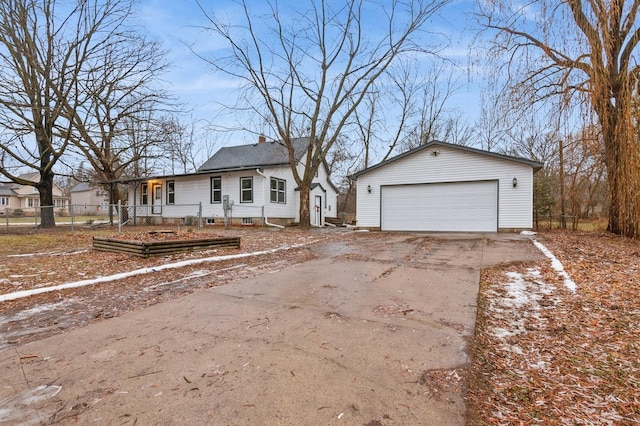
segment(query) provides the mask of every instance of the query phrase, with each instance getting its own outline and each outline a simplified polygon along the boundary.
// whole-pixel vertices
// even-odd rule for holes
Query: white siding
[[[100,213],[104,213],[108,211],[109,197],[105,191],[98,187],[82,191],[71,192],[71,198],[70,202],[73,207],[74,214]]]
[[[233,204],[232,211],[232,217],[262,217],[264,205],[264,215],[270,219],[287,219],[294,218],[298,222],[299,208],[299,192],[291,171],[288,166],[266,168],[262,170],[263,176],[254,169],[243,171],[183,176],[177,176],[148,182],[149,186],[149,212],[151,207],[152,185],[161,183],[163,192],[162,217],[169,218],[179,218],[187,216],[197,216],[200,202],[202,203],[202,213],[204,218],[212,218],[222,220],[224,213],[222,203],[211,203],[211,189],[210,178],[216,176],[221,176],[222,196],[228,195]],[[335,216],[337,204],[337,193],[327,182],[327,172],[323,165],[319,171],[318,177],[313,181],[320,183],[326,192],[323,196],[327,203],[322,216]],[[270,177],[286,180],[286,203],[272,203],[270,197]],[[240,203],[240,177],[253,177],[253,203]],[[175,205],[166,205],[166,193],[167,181],[173,181],[175,185]],[[135,194],[135,204],[138,208],[138,216],[145,216],[151,214],[144,209],[140,207],[141,197],[139,184]],[[134,197],[133,184],[129,189],[128,206],[134,206]]]
[[[264,180],[265,192],[260,194],[260,203],[264,203],[265,207],[265,214],[267,218],[291,218],[295,217],[296,209],[296,201],[297,193],[295,190],[296,186],[289,166],[284,167],[268,168],[262,172],[267,178],[260,178]],[[270,178],[282,179],[286,181],[286,192],[285,197],[286,201],[284,204],[271,202],[270,193]]]
[[[359,176],[357,180],[357,226],[380,228],[380,187],[384,185],[393,185],[427,183],[441,183],[498,180],[498,228],[532,228],[533,178],[533,169],[529,165],[490,156],[442,146],[436,146],[432,148],[424,149]],[[514,177],[519,181],[517,187],[513,188],[512,182]],[[431,155],[434,150],[440,151],[438,155]],[[370,185],[371,193],[367,192]],[[403,208],[400,204],[397,208]]]
[[[96,190],[86,190],[88,191],[71,192],[71,204],[76,206],[91,205],[92,201],[91,192]]]
[[[313,181],[320,183],[326,192],[323,196],[323,213],[322,215],[323,219],[327,217],[337,217],[337,193],[333,187],[329,183],[330,179],[327,170],[323,164],[319,168],[318,173],[318,177]]]

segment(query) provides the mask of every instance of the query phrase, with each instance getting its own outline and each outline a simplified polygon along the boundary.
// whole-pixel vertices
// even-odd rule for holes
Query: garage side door
[[[411,185],[386,186],[382,187],[381,230],[394,231],[441,231],[464,232],[496,232],[498,221],[498,188],[496,180],[476,182],[444,183]]]

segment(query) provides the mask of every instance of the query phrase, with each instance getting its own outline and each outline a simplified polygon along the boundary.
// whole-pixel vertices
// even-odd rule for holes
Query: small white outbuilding
[[[532,228],[533,212],[533,174],[544,166],[541,162],[435,141],[411,150],[354,174],[351,178],[356,180],[357,186],[356,220],[359,228],[393,231],[491,232],[524,230]]]

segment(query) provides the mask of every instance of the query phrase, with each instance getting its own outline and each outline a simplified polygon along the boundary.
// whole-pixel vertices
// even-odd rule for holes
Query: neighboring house
[[[17,208],[18,204],[18,200],[17,195],[13,189],[9,188],[4,183],[0,183],[0,213],[4,213],[8,209],[12,209]]]
[[[357,226],[361,228],[395,231],[419,231],[490,232],[530,229],[532,225],[533,187],[533,174],[542,168],[543,164],[529,160],[436,141],[416,148],[354,174],[351,179],[357,179]]]
[[[103,214],[108,211],[109,199],[109,195],[107,191],[100,187],[85,182],[81,182],[73,187],[70,191],[71,201],[74,214],[90,215],[95,214]]]
[[[128,193],[129,219],[143,217],[156,222],[192,222],[202,208],[202,218],[209,224],[262,224],[291,225],[299,222],[300,194],[290,169],[288,152],[285,146],[275,141],[268,142],[261,136],[257,144],[245,145],[221,148],[194,173],[190,174],[153,177],[131,180]],[[311,186],[311,226],[323,226],[326,218],[336,218],[337,197],[338,189],[330,182],[327,165],[323,161]],[[308,138],[299,138],[293,142],[295,156],[301,175],[309,142]]]
[[[40,206],[40,197],[39,193],[35,187],[27,185],[21,185],[10,182],[0,183],[0,210],[4,211],[8,208],[10,212],[20,209],[27,215],[33,215]],[[67,214],[69,206],[69,198],[64,196],[62,189],[54,183],[53,186],[54,212],[60,214]],[[39,173],[21,174],[19,178],[39,183],[40,177]]]

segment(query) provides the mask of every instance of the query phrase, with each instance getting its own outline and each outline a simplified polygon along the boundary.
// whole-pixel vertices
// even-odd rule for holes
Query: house
[[[178,222],[191,223],[200,214],[206,224],[289,225],[299,222],[300,195],[289,165],[289,156],[286,147],[278,141],[266,141],[262,135],[257,143],[221,148],[198,169],[196,173],[136,179],[130,182],[128,198],[129,218],[141,218],[156,223]],[[337,189],[330,181],[327,165],[323,161],[311,186],[311,226],[324,226],[325,218],[336,217]],[[309,138],[300,138],[293,141],[295,159],[302,174],[309,143]]]
[[[533,192],[533,175],[544,164],[529,160],[442,142],[435,141],[411,150],[354,174],[351,178],[356,180],[357,190],[356,213],[357,227],[390,231],[422,231],[491,232],[527,229],[532,228]]]
[[[81,182],[76,185],[70,190],[71,202],[74,214],[88,215],[99,214],[104,214],[108,212],[109,200],[109,193],[100,186],[92,185],[86,182]]]
[[[11,182],[0,183],[0,211],[12,213],[16,210],[22,210],[23,214],[30,215],[39,214],[38,210],[40,206],[40,196],[38,191],[35,187],[27,185],[22,185]],[[54,212],[60,214],[67,214],[69,206],[69,198],[64,196],[62,189],[55,182],[53,186]],[[33,182],[39,182],[40,178],[39,173],[35,172],[18,176],[19,178]]]

